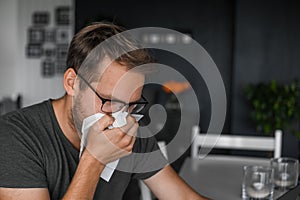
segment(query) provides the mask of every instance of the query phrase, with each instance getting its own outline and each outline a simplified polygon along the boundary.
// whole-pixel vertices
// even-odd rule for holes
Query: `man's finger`
[[[127,135],[129,135],[135,137],[136,137],[137,133],[137,132],[139,125],[136,121],[133,126],[127,131]]]
[[[126,117],[127,124],[119,128],[123,131],[121,132],[127,133],[136,122],[135,118],[133,116],[129,115]]]
[[[114,118],[113,117],[108,115],[105,115],[96,122],[98,123],[96,123],[91,127],[94,129],[100,131],[102,131],[106,129],[113,124],[114,120]]]

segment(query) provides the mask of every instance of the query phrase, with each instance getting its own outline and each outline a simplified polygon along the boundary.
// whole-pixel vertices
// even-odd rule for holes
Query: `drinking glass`
[[[242,198],[245,200],[252,200],[256,199],[265,200],[270,200],[273,198],[274,184],[274,172],[273,168],[265,166],[244,166],[244,173],[242,187]]]
[[[271,165],[274,169],[274,178],[275,188],[284,189],[289,189],[295,187],[298,183],[298,179],[299,171],[298,167],[300,162],[296,159],[292,158],[283,157],[281,158],[277,158],[271,159]]]

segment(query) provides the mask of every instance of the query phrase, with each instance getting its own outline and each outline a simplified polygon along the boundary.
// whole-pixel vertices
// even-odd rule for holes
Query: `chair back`
[[[191,140],[192,138],[191,154],[192,158],[199,158],[199,148],[207,148],[232,149],[246,150],[261,151],[270,151],[274,152],[274,158],[281,157],[282,135],[282,130],[276,130],[274,136],[275,137],[259,136],[247,136],[223,134],[219,135],[215,134],[201,134],[199,126],[194,126],[192,129],[192,135]]]

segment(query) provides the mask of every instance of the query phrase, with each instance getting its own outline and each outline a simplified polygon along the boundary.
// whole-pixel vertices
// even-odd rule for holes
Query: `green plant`
[[[277,129],[280,129],[285,131],[289,131],[296,135],[300,139],[300,134],[299,127],[297,127],[297,123],[299,123],[300,117],[300,85],[298,80],[294,80],[294,81],[288,84],[281,84],[274,80],[267,83],[251,84],[247,86],[244,91],[247,99],[249,100],[253,109],[251,113],[251,117],[257,125],[257,130],[269,134],[273,132]]]

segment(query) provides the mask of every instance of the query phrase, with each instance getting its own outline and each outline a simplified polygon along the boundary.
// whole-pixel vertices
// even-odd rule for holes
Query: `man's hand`
[[[111,162],[127,155],[131,153],[135,140],[136,132],[137,134],[138,124],[133,117],[129,116],[127,118],[127,123],[124,127],[109,129],[107,128],[112,125],[114,121],[113,117],[107,115],[103,117],[89,129],[89,132],[87,138],[87,144],[86,149],[83,153],[76,171],[71,183],[63,199],[63,200],[76,199],[93,199],[94,194],[100,175],[104,168],[107,163]]]
[[[89,129],[89,133],[87,139],[87,144],[86,149],[96,158],[104,165],[108,163],[128,155],[131,153],[135,142],[138,126],[138,124],[132,116],[128,115],[127,118],[127,123],[124,127],[108,129],[108,127],[112,125],[115,119],[111,116],[106,115],[103,117]]]

